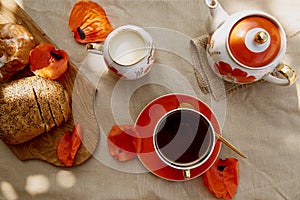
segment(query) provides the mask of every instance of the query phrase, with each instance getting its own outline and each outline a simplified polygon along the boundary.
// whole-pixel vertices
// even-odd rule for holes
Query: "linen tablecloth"
[[[216,199],[204,185],[202,177],[184,182],[170,182],[157,177],[147,171],[137,159],[125,163],[117,162],[108,154],[105,137],[114,123],[133,123],[144,106],[156,97],[172,92],[184,93],[198,97],[212,107],[218,118],[224,136],[248,156],[247,160],[242,158],[223,145],[219,157],[224,159],[232,156],[239,160],[239,185],[234,199],[261,199],[265,200],[284,199],[300,199],[300,141],[299,80],[292,87],[283,87],[263,82],[249,87],[240,89],[228,95],[222,100],[217,101],[209,94],[204,94],[199,87],[194,71],[195,58],[190,48],[190,39],[206,34],[211,20],[208,9],[203,0],[95,0],[104,8],[111,23],[115,27],[127,24],[132,24],[144,27],[152,35],[157,46],[157,59],[152,71],[143,79],[131,82],[121,81],[106,70],[101,56],[87,54],[84,45],[77,44],[68,28],[68,17],[76,0],[17,0],[19,4],[54,42],[58,47],[67,51],[72,62],[89,77],[98,90],[95,99],[95,112],[101,129],[99,146],[93,157],[81,165],[73,168],[59,168],[44,162],[35,160],[19,161],[4,143],[0,140],[0,199],[138,199]],[[229,14],[248,9],[258,9],[269,13],[279,20],[286,31],[288,44],[284,61],[292,66],[300,73],[299,59],[300,55],[300,17],[299,12],[300,2],[295,0],[251,0],[219,0]]]

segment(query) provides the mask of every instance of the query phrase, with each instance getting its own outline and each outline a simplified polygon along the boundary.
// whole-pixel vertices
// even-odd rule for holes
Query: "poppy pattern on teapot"
[[[216,49],[215,46],[215,42],[216,41],[211,38],[209,38],[207,46],[207,55],[213,58],[208,60],[211,66],[213,66],[213,71],[218,75],[225,80],[229,82],[233,82],[241,84],[252,83],[252,82],[256,81],[256,77],[254,75],[250,75],[245,71],[239,68],[234,68],[230,63],[223,60],[222,51]],[[215,60],[218,62],[213,62]]]
[[[249,76],[247,72],[243,71],[240,69],[236,68],[232,68],[230,64],[222,61],[218,62],[220,63],[215,63],[215,65],[214,66],[216,71],[221,75],[223,79],[228,81],[231,82],[241,83],[241,84],[254,82],[256,80],[255,76],[251,75]]]

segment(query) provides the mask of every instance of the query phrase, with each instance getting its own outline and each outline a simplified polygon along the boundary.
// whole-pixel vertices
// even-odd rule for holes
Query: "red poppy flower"
[[[141,150],[141,138],[138,137],[138,134],[135,128],[131,125],[114,125],[110,131],[109,135],[108,136],[108,146],[110,154],[116,159],[120,161],[125,161],[130,160],[136,157],[136,156]]]
[[[208,188],[210,192],[211,192],[218,198],[228,199],[232,199],[237,189],[238,183],[238,160],[234,158],[228,158],[224,160],[220,159],[217,159],[217,160],[214,164],[203,176],[204,185]]]
[[[67,71],[68,65],[68,61],[69,57],[67,53],[63,50],[60,50],[56,49],[54,45],[46,43],[43,43],[38,45],[33,49],[31,50],[29,55],[30,57],[30,70],[36,75],[42,76],[42,77],[54,80],[58,78]]]
[[[222,61],[218,63],[215,63],[215,68],[220,74],[226,78],[226,79],[235,81],[235,82],[243,84],[246,83],[251,83],[256,80],[254,76],[248,76],[247,72],[242,71],[242,70],[236,68],[234,69],[233,70],[229,63],[223,62]]]

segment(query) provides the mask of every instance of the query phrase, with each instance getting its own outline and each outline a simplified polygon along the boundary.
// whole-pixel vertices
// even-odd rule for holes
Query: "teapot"
[[[257,81],[263,79],[269,82],[281,85],[291,85],[297,80],[297,75],[294,69],[290,66],[281,62],[285,54],[287,46],[286,35],[282,26],[274,17],[262,11],[254,10],[241,11],[234,14],[230,15],[225,11],[217,0],[204,0],[210,10],[213,20],[211,24],[210,37],[207,44],[206,51],[208,62],[213,71],[222,78],[227,81],[239,84],[243,84],[252,83]]]

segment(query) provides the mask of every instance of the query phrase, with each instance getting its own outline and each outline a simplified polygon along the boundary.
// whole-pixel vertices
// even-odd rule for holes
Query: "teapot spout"
[[[210,34],[214,32],[227,18],[229,16],[227,12],[225,11],[217,0],[205,0],[206,5],[209,7],[211,16],[212,18],[212,22],[210,22],[208,29]]]

